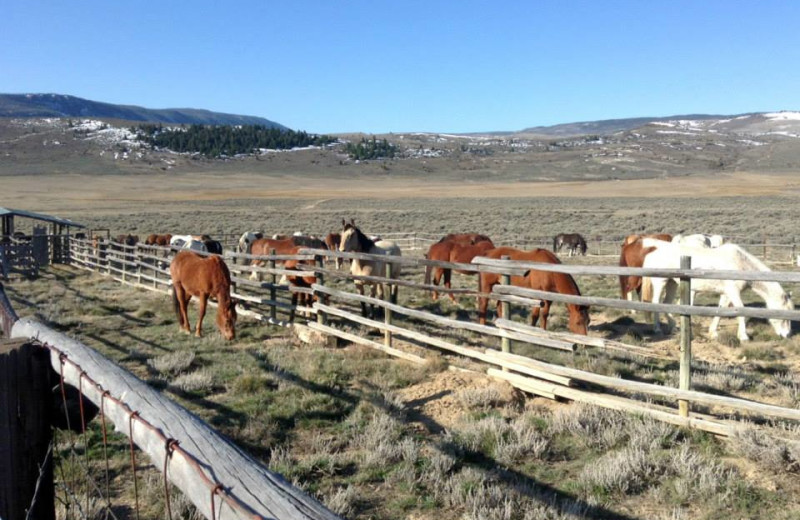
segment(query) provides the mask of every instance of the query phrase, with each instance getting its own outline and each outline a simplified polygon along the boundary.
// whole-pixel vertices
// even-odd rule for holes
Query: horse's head
[[[353,218],[348,224],[343,218],[342,220],[343,228],[341,234],[339,246],[339,250],[343,252],[358,250],[358,228],[355,226]]]
[[[225,339],[229,341],[235,339],[235,326],[237,318],[237,313],[235,308],[236,302],[234,299],[229,299],[227,304],[220,303],[216,319],[217,325]]]
[[[789,320],[771,319],[769,321],[778,336],[782,338],[788,338],[791,332],[791,323]],[[778,304],[775,308],[783,310],[793,310],[794,306],[789,294],[783,293],[780,298]]]
[[[571,332],[582,335],[587,335],[587,332],[590,321],[589,306],[581,305],[575,305],[573,306],[569,306],[569,320],[568,327]]]

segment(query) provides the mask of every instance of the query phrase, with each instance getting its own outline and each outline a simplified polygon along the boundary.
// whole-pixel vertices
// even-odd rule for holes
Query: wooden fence
[[[297,273],[276,267],[286,256],[258,256],[225,253],[225,258],[234,276],[234,295],[247,305],[241,312],[264,322],[288,325],[296,313],[302,311],[313,317],[304,325],[322,333],[371,347],[412,362],[423,363],[427,358],[424,348],[455,355],[481,364],[490,376],[504,380],[525,391],[551,398],[563,398],[647,414],[672,423],[701,428],[719,434],[730,434],[732,426],[697,414],[689,416],[688,403],[722,407],[735,412],[800,421],[800,411],[733,397],[725,397],[691,390],[691,316],[752,317],[800,321],[800,311],[753,308],[720,308],[688,305],[688,300],[681,305],[654,304],[588,296],[572,296],[542,292],[500,284],[489,294],[466,288],[447,289],[413,281],[428,266],[491,272],[508,276],[521,274],[530,269],[564,272],[577,276],[620,275],[675,277],[690,283],[693,278],[754,280],[800,283],[800,273],[717,271],[693,269],[651,269],[516,262],[478,258],[472,264],[456,264],[413,257],[390,257],[306,249],[297,259],[328,258],[390,260],[387,266],[402,268],[407,275],[396,280],[386,276],[356,277],[320,261],[313,265],[302,264],[297,268],[317,274],[317,283],[310,289],[298,289],[278,284],[275,279],[282,274]],[[681,388],[672,388],[605,376],[516,355],[511,352],[512,341],[571,353],[578,349],[596,349],[645,357],[664,358],[648,348],[600,338],[543,330],[506,319],[498,319],[490,326],[446,317],[430,312],[355,293],[347,289],[353,280],[385,284],[387,295],[392,285],[408,290],[427,292],[436,288],[439,292],[488,297],[505,305],[538,305],[542,300],[634,310],[676,313],[688,319],[682,320]],[[86,242],[75,241],[72,256],[76,265],[108,274],[125,283],[164,292],[169,284],[167,265],[171,250],[164,248],[129,247],[106,243],[105,249],[91,250]],[[291,290],[311,292],[318,298],[312,308],[298,309],[286,301]],[[608,391],[619,392],[677,401],[680,414],[669,408],[618,395],[609,395]],[[373,306],[383,310],[383,319],[367,318],[357,311],[362,307]],[[270,277],[266,282],[254,281],[243,276],[254,271]],[[234,263],[255,259],[266,263],[268,268]],[[363,333],[363,327],[383,335],[383,342]],[[582,383],[591,385],[593,389],[580,388]],[[496,348],[476,347],[494,343]],[[472,334],[477,340],[465,336]]]

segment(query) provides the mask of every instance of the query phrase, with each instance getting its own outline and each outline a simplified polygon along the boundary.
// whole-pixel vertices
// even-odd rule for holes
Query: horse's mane
[[[349,229],[353,229],[356,235],[358,242],[360,250],[364,252],[368,252],[375,246],[375,242],[365,235],[359,228],[352,224],[347,223],[344,230],[345,232]]]
[[[743,247],[736,244],[725,244],[719,248],[725,247],[734,250],[736,254],[748,267],[752,265],[757,271],[771,271],[771,269],[754,255],[746,251]]]

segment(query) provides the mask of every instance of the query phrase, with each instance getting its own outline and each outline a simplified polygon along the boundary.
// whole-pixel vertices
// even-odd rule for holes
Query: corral
[[[763,324],[758,324],[754,346],[710,345],[701,339],[694,380],[703,392],[669,391],[677,382],[677,351],[671,338],[649,343],[646,330],[620,311],[597,311],[593,338],[579,338],[563,333],[543,335],[516,321],[497,321],[498,328],[466,324],[472,305],[458,307],[431,301],[417,280],[424,261],[412,254],[402,260],[408,275],[401,279],[400,306],[353,296],[345,275],[320,263],[313,269],[321,279],[313,290],[330,301],[299,310],[314,314],[307,326],[410,360],[412,364],[398,380],[371,371],[384,362],[364,351],[333,351],[320,345],[277,350],[269,337],[284,334],[270,327],[256,333],[254,323],[246,326],[244,351],[260,360],[267,373],[225,361],[226,371],[240,374],[232,380],[215,372],[205,389],[178,393],[199,409],[212,404],[216,384],[233,385],[235,402],[273,393],[270,372],[288,370],[289,381],[347,404],[322,422],[303,419],[313,438],[292,426],[266,443],[270,466],[315,493],[325,490],[326,503],[345,516],[404,517],[449,504],[457,515],[496,517],[511,503],[538,512],[529,518],[570,517],[571,512],[598,518],[638,518],[644,491],[661,508],[681,509],[669,489],[654,484],[652,471],[679,485],[697,486],[687,471],[709,472],[719,478],[712,487],[690,492],[678,491],[680,502],[703,510],[736,508],[721,494],[743,492],[764,509],[768,500],[758,486],[736,491],[724,488],[736,467],[715,466],[713,450],[698,445],[698,435],[655,426],[652,417],[734,438],[735,450],[749,451],[756,465],[768,450],[784,450],[785,471],[797,471],[796,444],[791,439],[797,412],[797,348],[795,340],[774,341]],[[88,242],[72,241],[74,263],[131,285],[162,290],[167,286],[164,268],[169,250],[108,244],[101,255]],[[531,394],[578,401],[635,412],[656,436],[633,440],[632,432],[616,432],[614,439],[582,441],[581,428],[600,429],[588,435],[611,435],[602,428],[639,427],[624,415],[607,415],[582,409],[552,410],[535,399],[524,406],[499,386],[471,372],[486,372],[487,364],[496,366],[488,373]],[[255,283],[238,276],[236,292],[251,306],[245,312],[261,322],[286,325],[290,308],[276,279],[282,270],[272,267],[262,269],[271,281]],[[580,267],[570,264],[564,268],[593,275],[579,278],[594,304],[613,305],[608,275],[618,273],[611,267]],[[606,457],[610,465],[633,464],[626,476],[561,469],[559,461],[593,460],[605,451],[612,450]],[[147,348],[152,354],[116,357],[128,364],[155,363],[164,341],[153,337],[126,342],[133,349]],[[248,445],[257,441],[259,428],[272,427],[251,422],[259,413],[245,404],[255,415],[242,419],[232,436]],[[687,453],[696,450],[693,470],[660,464],[679,444]],[[370,501],[381,496],[379,490],[367,492],[365,486],[401,490],[403,503],[376,508]],[[384,321],[362,319],[351,305],[364,300],[386,308]],[[329,436],[351,422],[355,409],[361,409],[359,432],[343,445]],[[356,367],[341,367],[332,371],[313,360],[316,355],[343,363],[355,353],[367,375]],[[533,459],[573,482],[565,487],[529,465]],[[722,419],[771,418],[756,431]],[[674,412],[675,399],[692,401],[692,419],[684,419]],[[142,310],[143,320],[157,319],[160,331],[171,323],[162,304],[158,317]],[[597,499],[596,493],[610,497],[629,496],[623,510]],[[539,295],[520,293],[507,298],[517,309]],[[588,452],[578,456],[560,443],[588,442]],[[92,334],[101,350],[116,350],[116,341]],[[359,435],[386,435],[396,441],[378,445]],[[513,339],[515,356],[498,352],[504,338]],[[255,268],[232,263],[236,255],[227,255],[232,271],[245,274]],[[157,386],[170,378],[147,371],[142,374]],[[300,442],[302,453],[279,445],[291,437]],[[358,445],[383,461],[350,453]],[[77,283],[82,277],[70,269],[60,275]],[[775,273],[771,276],[795,283],[794,273]],[[210,416],[222,419],[223,431],[232,426],[219,410]],[[676,310],[710,315],[711,307]],[[460,286],[455,292],[474,296],[474,286]],[[416,234],[405,244],[412,247],[426,237]],[[592,258],[588,263],[609,266],[608,258]],[[485,496],[473,496],[460,486],[482,490]],[[693,501],[698,497],[715,498],[703,507]],[[442,410],[464,408],[463,418]],[[749,314],[763,318],[766,311],[749,308]],[[374,404],[365,411],[359,403],[366,398]],[[626,437],[635,450],[619,448]],[[181,338],[179,343],[192,351],[192,342]],[[120,303],[128,292],[114,290]],[[210,347],[218,341],[205,338],[201,343]],[[444,465],[428,475],[423,468]],[[415,428],[423,438],[413,441]],[[421,390],[428,384],[439,392]],[[784,502],[790,512],[798,505]],[[170,342],[180,339],[167,331]],[[166,391],[177,392],[171,382]]]

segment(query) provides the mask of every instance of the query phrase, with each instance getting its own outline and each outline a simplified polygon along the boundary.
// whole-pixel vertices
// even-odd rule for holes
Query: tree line
[[[345,151],[352,159],[361,160],[384,158],[394,158],[397,152],[397,147],[389,143],[386,139],[378,140],[373,136],[371,139],[362,138],[360,142],[355,143],[351,142],[347,143],[345,147]]]
[[[154,148],[164,148],[181,153],[197,153],[210,157],[217,157],[256,153],[260,149],[288,149],[311,146],[323,146],[337,141],[335,137],[307,133],[303,131],[285,130],[260,125],[222,126],[194,124],[177,128],[166,128],[161,124],[141,124],[130,129],[137,134],[139,140]]]

